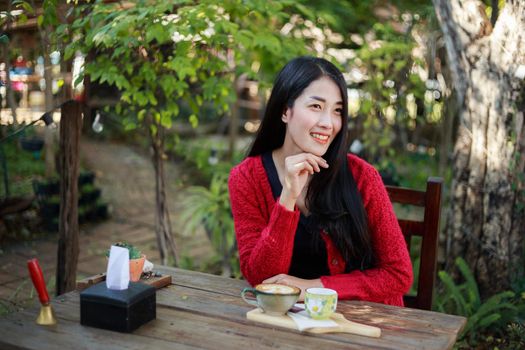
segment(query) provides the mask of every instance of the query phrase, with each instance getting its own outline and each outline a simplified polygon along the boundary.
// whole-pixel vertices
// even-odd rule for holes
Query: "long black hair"
[[[364,269],[374,266],[375,257],[368,228],[366,213],[354,178],[348,167],[346,154],[348,149],[347,132],[348,108],[347,87],[342,73],[331,63],[325,59],[306,56],[293,59],[280,71],[276,78],[266,109],[263,120],[248,155],[255,156],[281,147],[285,141],[286,125],[281,118],[286,108],[292,108],[295,101],[312,82],[323,77],[328,77],[338,86],[342,99],[342,128],[336,136],[323,157],[328,162],[329,167],[314,175],[309,184],[306,197],[306,205],[310,213],[319,224],[329,235],[347,263],[347,271],[357,268]]]

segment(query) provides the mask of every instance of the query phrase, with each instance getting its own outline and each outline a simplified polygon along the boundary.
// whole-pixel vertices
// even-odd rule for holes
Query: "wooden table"
[[[52,304],[58,319],[57,326],[39,326],[34,322],[39,310],[35,309],[14,313],[0,319],[0,349],[142,349],[265,349],[270,348],[303,349],[307,348],[318,349],[451,349],[458,333],[465,325],[465,318],[445,314],[357,301],[339,301],[338,310],[350,320],[382,328],[382,336],[377,339],[349,334],[325,334],[311,335],[252,322],[246,319],[246,312],[253,308],[241,299],[240,291],[248,285],[245,281],[230,279],[208,274],[172,268],[158,268],[160,272],[172,275],[173,284],[157,291],[157,319],[141,327],[131,334],[113,332],[80,325],[79,293],[75,291],[56,298]]]

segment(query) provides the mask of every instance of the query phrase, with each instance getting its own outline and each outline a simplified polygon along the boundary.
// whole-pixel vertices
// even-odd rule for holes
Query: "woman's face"
[[[285,137],[283,148],[287,154],[295,154],[305,152],[320,156],[324,155],[327,151],[331,143],[341,129],[342,125],[342,116],[343,104],[341,94],[337,85],[329,77],[323,77],[312,82],[295,101],[292,108],[287,108],[282,117],[283,122],[287,124]]]

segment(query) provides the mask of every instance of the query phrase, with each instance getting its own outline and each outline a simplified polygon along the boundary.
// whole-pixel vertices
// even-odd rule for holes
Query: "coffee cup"
[[[332,289],[326,288],[308,288],[305,292],[305,298],[304,302],[306,311],[311,318],[320,320],[327,319],[335,312],[337,306],[337,302],[338,296],[336,291]]]
[[[246,288],[241,292],[241,296],[246,303],[259,307],[264,313],[272,315],[284,315],[288,310],[292,308],[297,301],[301,292],[301,291],[298,287],[280,284],[259,284],[254,287],[256,288]],[[253,295],[256,299],[248,299],[246,295]]]

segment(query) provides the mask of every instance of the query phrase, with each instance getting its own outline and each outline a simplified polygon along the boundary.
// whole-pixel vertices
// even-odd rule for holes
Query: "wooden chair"
[[[400,219],[398,220],[409,250],[412,236],[422,236],[417,293],[416,296],[406,295],[404,297],[405,306],[420,309],[430,310],[432,305],[433,290],[436,273],[438,240],[441,203],[442,186],[443,178],[430,177],[427,181],[426,191],[421,191],[405,188],[390,186],[386,186],[387,191],[392,203],[406,204],[425,208],[423,221],[419,221]]]

